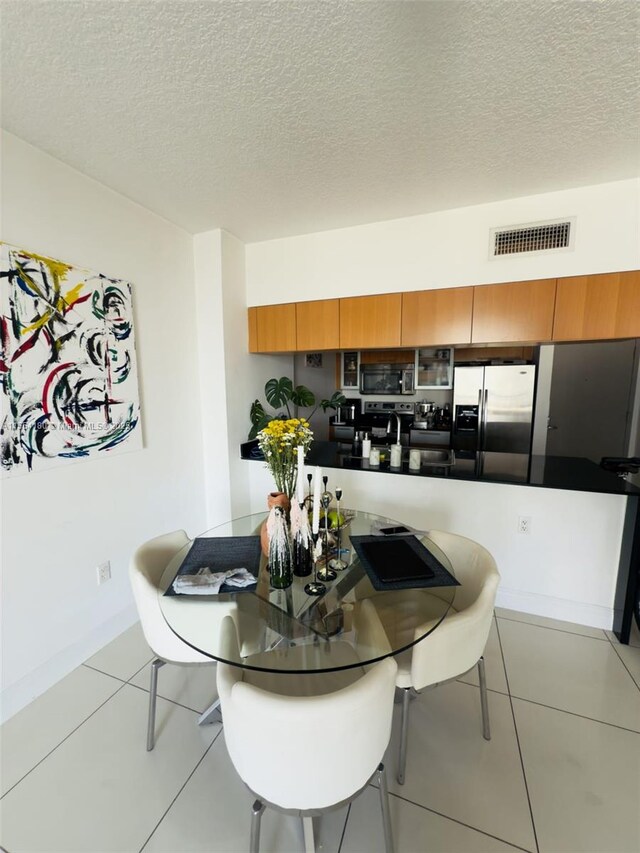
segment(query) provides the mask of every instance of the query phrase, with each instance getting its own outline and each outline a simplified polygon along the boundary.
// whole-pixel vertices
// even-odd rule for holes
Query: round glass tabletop
[[[243,668],[266,672],[314,673],[331,672],[364,666],[406,650],[436,629],[454,603],[457,586],[454,570],[446,554],[426,535],[405,537],[379,535],[380,526],[399,526],[394,520],[364,512],[344,511],[349,519],[341,529],[341,557],[347,565],[332,581],[325,581],[326,593],[316,597],[305,594],[305,586],[311,578],[294,576],[292,586],[285,590],[271,589],[267,560],[261,553],[256,585],[246,590],[203,595],[174,594],[173,581],[187,565],[185,561],[195,543],[206,551],[229,537],[258,537],[267,513],[248,515],[222,524],[197,537],[176,555],[165,568],[158,594],[160,609],[169,627],[180,639],[209,658],[238,666],[238,662],[226,660],[220,653],[220,627],[225,616],[231,616],[237,628]],[[385,564],[393,563],[391,580],[383,580]],[[246,540],[256,550],[259,542]],[[413,543],[398,543],[407,537]],[[395,542],[401,550],[390,547]]]

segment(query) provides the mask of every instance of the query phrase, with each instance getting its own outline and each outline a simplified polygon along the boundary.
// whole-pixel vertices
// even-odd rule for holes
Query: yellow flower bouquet
[[[306,419],[302,418],[273,419],[258,434],[258,443],[264,455],[265,461],[273,476],[277,490],[286,494],[290,500],[295,490],[297,475],[297,446],[304,446],[305,454],[313,439],[313,433]]]

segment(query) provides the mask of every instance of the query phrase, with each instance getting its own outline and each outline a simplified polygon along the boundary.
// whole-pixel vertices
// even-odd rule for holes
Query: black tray
[[[460,584],[453,576],[416,536],[400,535],[396,536],[390,535],[383,538],[377,535],[351,536],[350,540],[362,565],[375,589],[379,591],[418,588],[453,586]]]
[[[260,566],[261,544],[259,536],[238,536],[236,537],[205,537],[194,540],[185,558],[164,595],[171,596],[185,593],[176,593],[173,589],[173,581],[176,577],[184,575],[196,575],[199,569],[208,567],[213,573],[241,567],[245,568],[257,578]],[[224,583],[218,592],[210,595],[220,595],[226,593],[250,592],[256,590],[256,584],[238,588]]]

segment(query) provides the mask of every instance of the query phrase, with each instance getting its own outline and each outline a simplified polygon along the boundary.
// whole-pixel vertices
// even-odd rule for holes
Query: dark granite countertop
[[[488,482],[622,495],[640,495],[640,489],[613,473],[604,470],[595,463],[585,458],[542,456],[531,456],[528,474],[522,476],[501,474],[476,474],[473,458],[457,458],[452,466],[422,466],[420,471],[410,471],[407,462],[403,462],[402,468],[391,469],[388,461],[382,462],[379,467],[370,467],[368,461],[340,452],[338,443],[323,441],[314,441],[306,458],[306,465],[330,468],[381,472],[394,476],[449,478],[459,480]],[[256,459],[257,440],[241,444],[241,458]]]

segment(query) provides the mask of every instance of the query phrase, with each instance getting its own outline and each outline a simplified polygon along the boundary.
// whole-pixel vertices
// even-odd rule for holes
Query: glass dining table
[[[194,543],[211,538],[258,536],[267,513],[247,515],[214,527],[191,542],[175,555],[164,571],[158,593],[161,612],[171,630],[184,642],[211,659],[257,671],[308,676],[321,673],[332,673],[370,665],[386,657],[401,653],[436,630],[454,604],[457,587],[454,570],[446,554],[426,535],[415,535],[427,551],[450,577],[446,585],[439,585],[438,574],[428,584],[396,584],[388,591],[385,584],[376,583],[363,559],[358,556],[351,538],[386,539],[380,533],[380,527],[400,525],[396,520],[360,511],[346,511],[348,521],[341,528],[341,556],[347,565],[333,580],[325,582],[326,592],[319,597],[308,595],[304,589],[310,577],[294,577],[292,586],[283,590],[271,588],[266,557],[260,556],[256,585],[250,590],[208,595],[173,595],[172,584]],[[241,653],[241,660],[226,660],[221,652],[220,631],[223,618],[230,614],[236,625]]]

